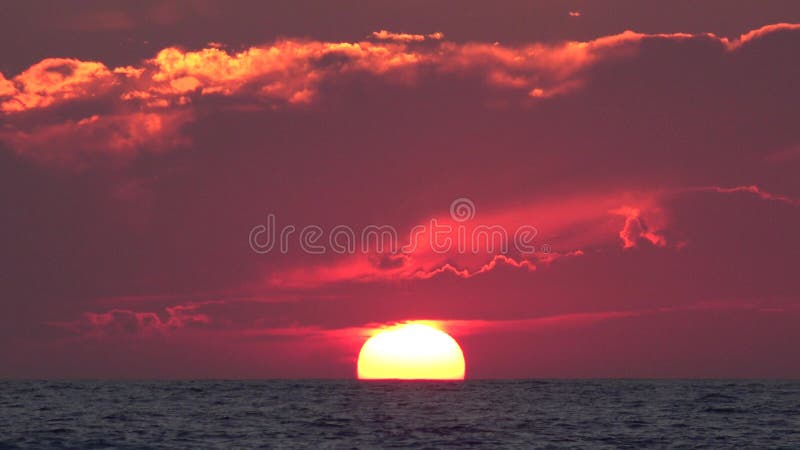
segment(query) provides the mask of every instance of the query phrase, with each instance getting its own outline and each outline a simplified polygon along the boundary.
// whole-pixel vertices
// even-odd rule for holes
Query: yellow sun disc
[[[358,359],[357,373],[359,379],[400,379],[463,380],[465,375],[465,362],[462,350],[457,342],[445,332],[421,323],[409,323],[382,330],[367,340],[361,349]]]

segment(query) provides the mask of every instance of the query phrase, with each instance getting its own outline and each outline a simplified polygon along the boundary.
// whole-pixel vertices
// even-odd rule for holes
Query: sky
[[[353,378],[360,346],[376,328],[409,321],[427,320],[451,334],[464,350],[467,378],[644,377],[800,378],[800,278],[796,267],[800,253],[800,128],[797,123],[800,94],[800,4],[793,2],[572,2],[477,2],[145,1],[9,2],[0,9],[0,378]],[[347,246],[348,231],[361,238],[370,226],[396,230],[399,245]],[[469,245],[439,248],[437,238]],[[436,238],[426,232],[437,226],[450,230]],[[523,249],[516,238],[521,229],[529,232]],[[279,233],[293,226],[283,249]],[[482,227],[508,236],[477,234]]]

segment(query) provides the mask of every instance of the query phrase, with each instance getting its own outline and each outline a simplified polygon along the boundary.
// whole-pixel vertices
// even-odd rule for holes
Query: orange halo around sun
[[[367,340],[362,347],[358,358],[357,371],[358,378],[363,380],[378,379],[463,380],[465,375],[465,362],[462,350],[457,342],[445,332],[424,323],[406,323],[379,331]]]

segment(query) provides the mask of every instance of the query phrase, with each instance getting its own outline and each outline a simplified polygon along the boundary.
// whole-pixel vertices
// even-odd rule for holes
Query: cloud
[[[586,312],[562,314],[523,319],[503,320],[444,320],[440,322],[443,328],[458,335],[476,334],[501,331],[505,332],[524,331],[530,331],[545,328],[551,328],[568,327],[589,325],[594,323],[616,319],[634,317],[645,314],[641,311],[602,311],[600,312]]]
[[[625,206],[611,211],[612,213],[625,217],[625,222],[623,228],[619,233],[619,236],[623,242],[623,248],[627,249],[636,247],[641,240],[646,241],[658,247],[665,247],[667,244],[665,237],[657,230],[650,226],[646,223],[639,208]]]
[[[100,337],[112,335],[123,335],[150,336],[165,333],[179,328],[210,324],[211,320],[208,315],[196,312],[200,304],[190,304],[186,305],[177,305],[165,308],[167,316],[164,320],[156,312],[141,312],[125,309],[112,309],[102,313],[88,312],[84,313],[80,320],[55,324],[78,335],[93,337]]]
[[[35,64],[14,78],[12,87],[7,80],[0,77],[0,112],[10,114],[33,109],[48,107],[68,100],[83,100],[101,95],[116,82],[111,71],[103,63],[64,58],[47,58]]]
[[[413,232],[399,234],[398,253],[387,252],[376,254],[357,253],[337,256],[318,263],[306,263],[299,267],[272,269],[266,279],[267,286],[286,288],[314,288],[335,283],[375,283],[403,280],[426,280],[445,275],[468,279],[500,268],[533,271],[566,258],[582,257],[588,251],[606,251],[618,248],[616,237],[622,237],[624,248],[632,248],[641,238],[658,247],[666,247],[666,238],[660,233],[666,226],[666,215],[659,205],[665,194],[656,192],[611,192],[603,194],[568,196],[555,200],[548,198],[505,206],[481,212],[472,221],[458,222],[444,215],[419,220],[411,230],[425,229],[411,237]],[[530,244],[534,246],[532,252],[521,251],[514,240],[518,229],[531,226],[537,230]],[[437,223],[438,242],[450,242],[450,246],[439,248],[432,240],[431,225]],[[497,230],[497,235],[482,234],[486,230]],[[622,224],[617,216],[625,217]]]
[[[725,45],[727,49],[733,51],[752,41],[762,38],[770,34],[786,31],[800,30],[800,24],[784,23],[778,23],[776,24],[769,24],[743,34],[736,39],[732,40],[723,37],[718,39]],[[716,36],[712,34],[709,35],[716,38]]]
[[[706,192],[713,192],[725,194],[744,193],[752,194],[763,200],[775,201],[793,205],[800,206],[800,199],[778,194],[771,193],[763,190],[755,185],[749,185],[747,186],[739,186],[729,187],[711,186],[695,187],[683,189],[683,191]]]
[[[95,115],[78,120],[36,126],[26,130],[13,129],[9,130],[0,130],[0,138],[9,143],[20,154],[51,165],[73,168],[82,168],[92,162],[107,160],[129,159],[141,152],[157,152],[186,145],[189,140],[180,134],[180,128],[192,118],[191,111],[166,111],[134,112],[110,114],[101,116]]]
[[[518,259],[502,255],[489,256],[487,262],[473,269],[468,267],[459,268],[451,263],[444,262],[439,265],[425,266],[416,265],[414,258],[407,256],[403,259],[405,264],[390,268],[385,268],[375,264],[373,258],[357,255],[332,263],[296,269],[285,270],[271,274],[268,278],[268,284],[272,287],[302,289],[315,288],[329,284],[350,282],[367,283],[406,280],[427,280],[443,274],[450,274],[460,278],[470,278],[491,271],[499,266],[504,266],[532,271],[536,270],[535,259]],[[580,252],[575,252],[571,255],[580,255]]]
[[[0,97],[12,97],[17,93],[16,88],[12,81],[6,79],[2,73],[0,73]]]
[[[469,335],[503,332],[525,332],[550,328],[578,327],[611,320],[634,317],[661,312],[670,312],[671,310],[655,311],[632,311],[607,311],[574,313],[518,319],[504,320],[458,319],[417,319],[398,322],[373,322],[343,327],[323,327],[316,324],[272,327],[264,328],[244,328],[238,331],[245,336],[266,339],[282,338],[299,340],[318,339],[335,339],[360,345],[368,337],[374,335],[384,329],[407,323],[421,323],[441,329],[458,338],[462,338]]]
[[[642,309],[578,312],[519,319],[484,320],[480,319],[456,319],[432,321],[437,325],[459,336],[502,331],[507,332],[532,331],[547,328],[560,328],[584,326],[611,320],[682,312],[723,311],[742,311],[779,312],[797,307],[768,301],[752,299],[748,300],[733,300],[721,301],[702,301],[679,306],[667,306]]]
[[[675,188],[652,191],[613,193],[562,198],[554,203],[542,202],[513,206],[482,213],[479,219],[481,224],[498,224],[511,237],[519,225],[529,223],[531,217],[542,217],[536,227],[547,232],[536,240],[539,251],[529,254],[522,254],[510,247],[511,253],[499,254],[499,247],[491,251],[483,241],[477,252],[460,252],[455,244],[446,252],[433,251],[424,232],[413,250],[407,253],[370,255],[364,254],[341,255],[321,263],[304,264],[300,267],[271,270],[265,282],[270,287],[293,289],[312,289],[327,285],[341,283],[379,283],[403,280],[427,280],[447,274],[464,280],[490,272],[501,267],[533,271],[565,258],[581,257],[590,252],[612,252],[621,246],[624,251],[644,245],[675,250],[684,248],[688,243],[676,237],[681,235],[680,230],[671,230],[669,204],[674,198],[701,192],[724,194],[742,193],[755,195],[763,200],[800,205],[797,199],[766,192],[756,186],[710,187]],[[457,243],[458,225],[441,216],[435,218],[440,225],[453,227],[450,233],[442,235]],[[465,224],[464,235],[469,236],[478,224]],[[554,249],[550,242],[558,242]],[[671,231],[674,238],[668,239]]]
[[[584,83],[581,72],[600,61],[633,56],[638,43],[647,39],[663,40],[714,39],[733,48],[776,31],[797,29],[797,25],[777,24],[752,31],[733,41],[706,34],[646,34],[629,31],[584,42],[537,43],[515,46],[486,43],[457,43],[444,41],[441,32],[427,35],[394,33],[383,30],[372,34],[379,42],[327,42],[310,40],[282,39],[268,45],[252,47],[236,53],[229,53],[215,45],[194,52],[174,47],[164,49],[138,67],[122,67],[111,70],[101,63],[61,58],[48,58],[32,66],[14,79],[17,89],[11,91],[6,80],[0,79],[0,96],[5,97],[1,111],[10,113],[49,106],[59,101],[99,96],[104,85],[120,84],[120,99],[131,102],[154,99],[182,103],[203,95],[257,94],[264,102],[303,103],[310,101],[324,81],[352,72],[383,76],[405,69],[419,70],[429,68],[438,73],[459,76],[481,75],[489,85],[517,89],[524,93],[536,91],[538,96],[547,96],[549,92],[563,93]],[[412,44],[427,40],[435,41],[422,46]],[[156,107],[162,103],[148,103]]]
[[[386,40],[404,42],[421,42],[427,39],[432,40],[440,40],[444,38],[444,34],[440,32],[436,32],[427,35],[419,34],[395,33],[384,30],[371,33],[373,37],[379,40]]]
[[[330,42],[302,39],[280,39],[266,45],[251,47],[238,52],[229,52],[217,45],[193,51],[169,46],[139,65],[110,68],[101,62],[62,58],[46,58],[10,79],[0,73],[0,112],[5,118],[4,136],[13,148],[32,156],[33,148],[46,151],[72,129],[89,148],[102,148],[102,142],[92,142],[84,128],[74,125],[88,121],[120,124],[123,117],[153,121],[158,117],[169,120],[164,111],[191,108],[194,112],[215,107],[211,99],[228,99],[235,103],[270,109],[306,107],[320,100],[325,86],[354,77],[376,78],[385,82],[411,86],[427,78],[478,79],[499,95],[511,95],[522,102],[562,96],[583,88],[591,81],[589,70],[597,64],[635,58],[643,41],[711,40],[732,51],[772,33],[799,29],[796,24],[775,24],[751,31],[734,40],[707,34],[647,34],[630,31],[582,42],[532,43],[519,45],[473,42],[460,43],[447,41],[441,33],[423,34],[394,33],[384,30],[373,33],[373,39],[354,42]],[[180,142],[175,127],[164,126],[159,133],[137,134],[150,137],[157,147]],[[120,147],[134,148],[138,145],[122,144],[108,145],[109,153],[120,153]],[[61,132],[53,132],[53,123],[61,117]],[[47,114],[51,108],[60,108],[58,113]],[[105,134],[97,133],[93,139],[101,139]]]
[[[290,322],[283,320],[266,322],[257,318],[259,314],[268,314],[268,311],[251,312],[244,321],[237,319],[237,307],[246,306],[246,303],[217,302],[224,308],[202,313],[194,312],[197,305],[168,308],[169,318],[163,321],[154,313],[139,313],[119,309],[100,314],[85,313],[84,318],[94,325],[81,329],[82,335],[95,337],[113,334],[123,334],[148,337],[183,328],[197,328],[238,338],[280,339],[285,340],[332,339],[360,344],[364,338],[373,335],[381,329],[404,323],[425,323],[442,329],[460,338],[470,335],[503,332],[519,333],[549,329],[561,329],[587,326],[613,320],[688,312],[721,311],[752,311],[770,313],[797,310],[797,305],[761,299],[733,299],[724,301],[700,301],[677,306],[656,306],[651,308],[610,310],[592,310],[554,314],[547,314],[511,319],[480,319],[458,318],[415,319],[402,322],[378,322],[356,323],[357,319],[345,321],[341,326],[307,318]],[[219,324],[215,328],[209,324]]]
[[[663,209],[657,206],[650,205],[646,220],[643,211],[638,207],[625,206],[611,210],[611,213],[625,217],[625,222],[618,235],[622,241],[624,249],[635,248],[640,242],[647,242],[658,247],[666,247],[668,242],[664,232],[667,226],[666,219]],[[710,192],[722,194],[735,194],[739,193],[752,194],[763,200],[779,202],[793,205],[800,206],[800,199],[793,198],[788,196],[767,192],[755,185],[725,187],[717,186],[708,186],[681,188],[677,188],[664,191],[659,195],[663,200],[671,196],[699,192]],[[673,245],[683,247],[686,242],[677,242]]]

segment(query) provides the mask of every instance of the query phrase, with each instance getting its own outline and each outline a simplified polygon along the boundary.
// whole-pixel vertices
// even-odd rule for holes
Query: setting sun
[[[359,379],[418,379],[441,380],[463,380],[465,375],[465,360],[459,344],[448,334],[429,325],[418,323],[407,323],[380,331],[365,342],[359,354],[357,371]]]

